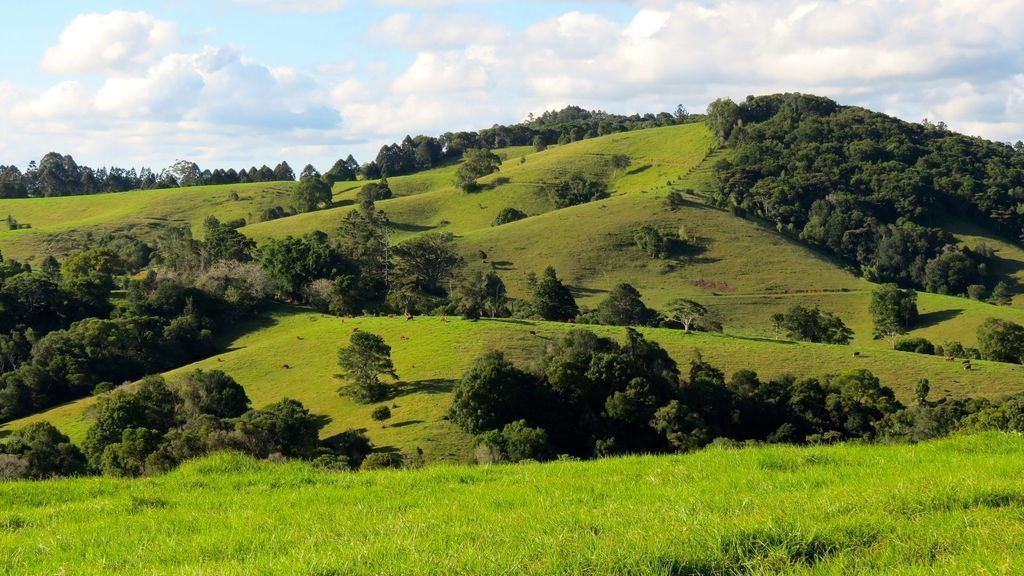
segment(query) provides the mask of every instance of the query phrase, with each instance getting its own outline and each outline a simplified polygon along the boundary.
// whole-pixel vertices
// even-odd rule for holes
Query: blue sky
[[[9,33],[0,36],[0,163],[24,164],[52,150],[73,154],[82,164],[163,167],[183,157],[209,167],[272,164],[285,159],[298,168],[309,161],[321,168],[350,153],[368,160],[380,145],[405,135],[484,127],[571,103],[625,113],[670,110],[680,103],[698,111],[716,97],[787,91],[814,92],[915,120],[944,120],[954,129],[1008,142],[1024,136],[1024,3],[1014,0],[898,0],[854,1],[662,0],[549,2],[533,1],[371,0],[168,0],[149,2],[55,0],[42,3],[8,2],[4,10]]]

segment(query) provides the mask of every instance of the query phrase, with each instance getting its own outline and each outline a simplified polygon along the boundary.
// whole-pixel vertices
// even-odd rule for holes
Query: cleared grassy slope
[[[992,433],[908,446],[855,445],[803,448],[777,446],[737,449],[711,449],[688,455],[490,467],[439,467],[394,472],[336,473],[318,471],[301,462],[274,464],[223,454],[190,463],[165,476],[139,480],[96,478],[6,484],[0,495],[0,574],[367,574],[380,575],[521,574],[666,575],[715,574],[1013,574],[1024,562],[1020,517],[1024,504],[1024,438]]]
[[[349,319],[326,317],[302,309],[279,307],[266,326],[238,338],[224,354],[168,373],[170,379],[195,368],[223,370],[241,382],[257,408],[285,397],[297,398],[313,410],[333,417],[325,436],[351,428],[365,428],[375,443],[413,453],[418,446],[430,461],[466,461],[470,455],[470,439],[444,419],[453,383],[479,354],[489,349],[505,350],[514,361],[525,364],[537,358],[546,345],[572,328],[565,324],[503,320],[466,321],[456,318],[419,317],[411,321],[400,318],[369,317]],[[666,348],[683,368],[697,353],[729,373],[748,367],[767,377],[784,373],[815,375],[864,367],[872,371],[904,401],[911,399],[917,379],[925,377],[931,381],[933,394],[995,396],[1024,390],[1024,367],[992,362],[976,362],[973,372],[937,357],[882,350],[700,334],[662,329],[644,329],[643,333]],[[393,356],[401,381],[389,425],[385,428],[369,419],[373,406],[360,405],[335,394],[342,381],[337,378],[336,350],[347,342],[354,328],[380,334],[393,349]],[[37,420],[49,420],[79,442],[90,425],[95,398],[86,398],[10,424],[4,428],[16,428]],[[585,326],[600,334],[623,338],[626,329],[619,327]],[[861,357],[853,357],[853,350],[862,350]]]
[[[689,124],[605,136],[556,147],[537,153],[528,153],[522,148],[497,150],[508,157],[499,172],[480,180],[484,190],[471,194],[462,192],[453,185],[456,166],[450,166],[404,177],[388,178],[398,198],[378,202],[378,208],[387,212],[397,229],[396,240],[427,230],[442,230],[460,234],[488,228],[500,209],[512,206],[532,215],[547,212],[554,208],[546,195],[546,187],[573,173],[612,178],[612,190],[617,194],[628,194],[667,187],[669,182],[695,170],[714,143],[710,133],[703,124]],[[355,209],[354,205],[343,201],[354,199],[353,191],[350,196],[342,194],[337,197],[344,202],[338,207],[244,227],[242,232],[258,240],[289,235],[301,235],[315,230],[334,231],[347,211]],[[630,167],[615,173],[608,173],[608,159],[615,154],[626,154],[634,162]]]
[[[223,221],[239,218],[251,219],[268,207],[288,204],[292,184],[285,182],[240,184],[124,192],[98,195],[24,199],[0,199],[0,219],[12,214],[20,224],[30,224],[33,228],[13,231],[0,229],[0,245],[6,255],[20,260],[37,261],[47,254],[61,255],[81,247],[81,241],[87,234],[100,235],[108,232],[133,229],[145,232],[145,228],[173,223],[191,224],[195,232],[201,232],[201,223],[208,215],[214,215]],[[230,200],[233,192],[238,194],[239,200]]]

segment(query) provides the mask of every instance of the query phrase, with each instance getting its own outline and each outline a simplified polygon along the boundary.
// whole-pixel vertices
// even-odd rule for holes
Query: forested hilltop
[[[1024,143],[1004,144],[951,132],[943,123],[911,123],[858,107],[842,106],[827,98],[800,94],[778,94],[748,98],[739,104],[721,98],[709,105],[707,122],[716,134],[734,153],[715,167],[718,180],[715,201],[740,213],[768,221],[780,231],[824,249],[853,263],[869,280],[899,284],[945,294],[967,294],[972,285],[994,290],[996,282],[989,273],[991,252],[985,245],[959,249],[944,225],[951,216],[967,216],[979,224],[1017,242],[1024,240]]]
[[[447,132],[436,137],[422,135],[405,137],[401,142],[382,146],[374,160],[360,164],[351,154],[338,160],[321,175],[329,183],[411,174],[456,161],[469,149],[496,148],[531,145],[542,149],[548,145],[564,144],[602,135],[700,120],[700,115],[691,115],[681,105],[672,113],[620,115],[568,105],[560,110],[547,111],[538,116],[531,114],[522,123],[499,125],[477,131]],[[94,168],[78,164],[71,155],[50,152],[21,170],[15,165],[0,165],[0,199],[86,195],[137,190],[295,180],[321,174],[313,165],[307,164],[298,175],[285,160],[271,168],[265,164],[260,167],[204,169],[191,160],[180,160],[162,170],[109,167]]]

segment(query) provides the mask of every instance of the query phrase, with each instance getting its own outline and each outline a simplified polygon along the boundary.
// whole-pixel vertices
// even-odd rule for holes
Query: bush
[[[577,205],[609,197],[607,186],[603,181],[592,180],[584,176],[576,174],[564,179],[549,189],[549,196],[556,207],[561,208]]]
[[[985,359],[1018,364],[1024,362],[1024,326],[1013,322],[994,318],[989,318],[978,328],[977,337],[981,354]]]
[[[967,287],[967,293],[970,299],[981,301],[984,300],[987,290],[986,286],[981,284],[972,284]]]
[[[492,226],[498,226],[523,219],[528,217],[527,213],[512,207],[506,207],[501,210],[492,222]]]
[[[935,353],[935,346],[927,339],[920,337],[914,337],[912,338],[904,338],[897,341],[894,346],[894,349],[899,351],[910,352],[921,354],[931,355]]]
[[[508,424],[500,430],[492,430],[481,435],[477,438],[475,452],[478,462],[485,464],[494,464],[506,462],[518,462],[526,460],[542,461],[551,459],[553,455],[546,431],[538,427],[529,427],[525,420],[519,420]]]
[[[371,414],[371,418],[375,421],[379,422],[383,422],[391,418],[392,414],[388,406],[383,405],[374,409]]]
[[[360,468],[362,470],[397,469],[403,467],[405,459],[401,452],[375,452],[368,455],[362,462]]]

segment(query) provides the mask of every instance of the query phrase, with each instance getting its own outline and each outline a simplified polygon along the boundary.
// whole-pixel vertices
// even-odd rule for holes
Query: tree
[[[1019,364],[1024,362],[1024,326],[1010,321],[994,318],[989,318],[980,325],[977,331],[978,348],[985,359]]]
[[[235,433],[245,452],[264,459],[271,454],[279,454],[286,457],[307,458],[314,456],[319,445],[319,432],[328,422],[329,418],[311,413],[300,401],[286,398],[259,410],[250,410],[236,420]]]
[[[473,365],[454,387],[452,403],[448,415],[454,423],[471,434],[478,434],[487,430],[499,428],[517,419],[531,402],[531,391],[534,385],[534,379],[528,374],[518,369],[499,351],[490,351],[475,360]]]
[[[343,254],[330,245],[325,234],[313,233],[299,238],[289,237],[282,239],[270,239],[261,245],[259,258],[260,264],[285,295],[294,297],[299,295],[304,287],[314,280],[323,278],[332,279],[342,276],[353,274],[355,270],[353,263],[346,259]]]
[[[387,375],[394,379],[398,379],[391,357],[391,349],[380,336],[367,332],[360,331],[351,335],[349,346],[340,348],[338,354],[338,362],[344,375],[352,381],[352,396],[359,401],[368,403],[380,401],[386,397],[388,389],[380,381],[380,376]]]
[[[874,332],[875,338],[887,337],[893,334],[905,334],[918,319],[917,296],[914,290],[900,288],[895,284],[890,283],[879,286],[873,290],[869,309],[874,322]]]
[[[538,134],[533,137],[532,144],[535,152],[541,152],[547,149],[547,145],[544,140],[543,136]]]
[[[564,208],[589,202],[608,197],[607,185],[601,181],[592,179],[582,174],[575,174],[561,180],[549,189],[548,194],[554,205],[558,208]]]
[[[307,164],[302,170],[299,176],[300,180],[311,177],[320,178],[321,175],[312,164]],[[334,184],[331,181],[330,184]]]
[[[375,421],[382,422],[382,427],[387,426],[383,424],[386,420],[390,419],[392,415],[391,411],[388,406],[382,405],[374,409],[371,413],[371,418]]]
[[[546,431],[542,428],[529,426],[525,420],[518,420],[505,425],[501,430],[492,430],[481,435],[475,440],[477,460],[481,463],[491,464],[507,462],[513,463],[528,460],[544,461],[550,459],[553,455]]]
[[[930,387],[929,380],[925,378],[918,379],[915,389],[915,401],[918,406],[926,404],[928,395],[930,391]]]
[[[375,202],[392,198],[393,193],[386,179],[382,179],[380,183],[372,182],[363,186],[357,194],[356,201],[364,213],[372,212]]]
[[[492,223],[492,226],[498,226],[523,219],[528,217],[527,213],[512,207],[506,207],[499,211],[499,212]]]
[[[465,151],[462,164],[460,164],[456,172],[456,185],[464,191],[471,191],[476,188],[478,179],[500,170],[501,159],[488,149],[473,148]]]
[[[220,418],[232,418],[240,416],[250,409],[250,402],[243,387],[236,382],[232,377],[219,370],[204,371],[197,369],[187,374],[184,380],[175,390],[177,394],[182,400],[184,412],[194,414],[206,414]]]
[[[677,299],[671,305],[669,310],[673,318],[680,322],[683,326],[684,331],[689,332],[692,326],[708,315],[708,309],[696,301],[685,299]]]
[[[852,338],[853,332],[836,316],[830,313],[821,311],[818,307],[812,308],[807,308],[800,305],[794,305],[787,312],[774,314],[771,318],[776,329],[785,331],[787,337],[798,340],[836,344],[848,344]]]
[[[1011,304],[1015,293],[1010,283],[1004,280],[1000,280],[993,289],[990,300],[994,304],[1007,306]]]
[[[579,309],[571,292],[561,281],[557,276],[554,268],[549,266],[545,270],[541,279],[534,287],[532,301],[533,312],[545,320],[558,321],[566,321],[576,318],[579,314]]]
[[[623,283],[616,286],[598,306],[594,313],[594,319],[601,324],[625,326],[648,326],[654,324],[657,318],[657,313],[649,308],[643,303],[640,293],[634,287],[627,283]]]
[[[330,185],[340,181],[355,181],[357,178],[358,165],[351,155],[346,159],[340,159],[336,161],[328,171],[323,174],[324,180]]]
[[[613,178],[618,175],[618,173],[631,165],[631,160],[627,155],[621,154],[613,154],[609,160],[609,164],[613,171]]]
[[[69,438],[48,422],[38,422],[14,431],[0,446],[0,453],[12,455],[25,463],[25,477],[40,479],[61,476],[73,476],[83,474],[85,470],[86,459],[78,447],[71,443]]]
[[[298,212],[310,212],[325,207],[330,206],[333,198],[331,187],[328,183],[321,178],[317,177],[307,177],[302,179],[299,183],[295,185],[292,195],[292,205]]]
[[[450,233],[435,233],[423,234],[395,246],[392,251],[394,259],[394,271],[396,282],[411,291],[420,291],[437,296],[444,293],[444,284],[453,279],[456,272],[464,263],[454,248],[454,236]]]
[[[273,180],[280,181],[295,181],[295,173],[285,160],[283,161],[275,167],[273,171]]]

